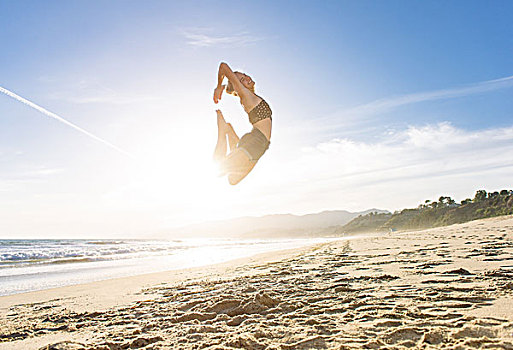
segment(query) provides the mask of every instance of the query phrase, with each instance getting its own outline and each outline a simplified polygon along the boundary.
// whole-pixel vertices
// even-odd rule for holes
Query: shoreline
[[[184,240],[177,243],[171,240],[134,242],[134,240],[119,240],[113,243],[106,241],[98,242],[93,245],[83,244],[81,240],[54,240],[50,244],[48,240],[22,241],[9,250],[10,244],[9,240],[4,246],[0,241],[0,250],[6,252],[7,259],[0,270],[0,297],[24,293],[89,283],[99,281],[176,270],[180,270],[217,264],[268,252],[299,248],[329,241],[334,238],[311,237],[306,239],[243,240],[219,239],[196,239]]]
[[[62,295],[66,295],[66,299],[74,299],[73,303],[69,304],[70,308],[79,311],[86,310],[93,302],[96,308],[109,308],[136,301],[141,298],[139,291],[160,284],[175,283],[193,278],[199,278],[205,275],[216,275],[225,272],[229,273],[241,265],[256,264],[285,259],[291,256],[315,249],[331,242],[322,243],[316,243],[298,248],[283,249],[256,254],[246,257],[213,264],[189,268],[178,269],[134,275],[59,287],[47,289],[0,296],[0,318],[5,316],[9,307],[19,304],[29,304],[40,303],[50,300],[62,299]]]
[[[277,252],[271,252],[206,267],[136,276],[41,292],[31,292],[8,302],[9,296],[0,298],[0,349],[71,349],[75,350],[160,349],[186,349],[197,348],[222,349],[358,349],[365,348],[388,349],[490,348],[513,349],[513,216],[505,216],[438,228],[381,235],[369,235]]]

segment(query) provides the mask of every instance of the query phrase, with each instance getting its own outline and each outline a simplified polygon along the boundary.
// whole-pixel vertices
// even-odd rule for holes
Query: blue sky
[[[133,155],[133,159],[7,96],[0,93],[0,237],[100,236],[149,235],[167,228],[200,221],[274,213],[307,213],[330,209],[362,210],[374,206],[391,210],[412,206],[443,194],[462,200],[481,188],[492,190],[511,187],[513,139],[513,30],[511,1],[418,1],[325,1],[213,2],[97,1],[0,1],[0,86],[41,106]],[[214,110],[219,107],[241,135],[251,128],[238,101],[226,95],[218,107],[211,102],[220,60],[251,75],[256,82],[257,92],[269,101],[274,113],[271,149],[241,186],[231,187],[216,175],[210,158],[216,135]]]

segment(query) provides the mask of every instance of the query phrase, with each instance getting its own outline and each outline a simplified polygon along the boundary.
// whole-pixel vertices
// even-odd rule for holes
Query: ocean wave
[[[41,261],[70,259],[74,260],[82,258],[98,259],[100,258],[119,259],[127,257],[150,255],[156,255],[170,253],[180,250],[193,248],[193,245],[170,241],[138,241],[106,240],[89,241],[77,240],[73,241],[69,240],[64,241],[38,240],[29,240],[13,242],[4,240],[0,242],[0,265],[4,265],[9,262],[20,263],[40,263]]]
[[[34,264],[59,264],[108,260],[114,260],[138,257],[157,256],[176,253],[184,250],[209,247],[216,248],[229,248],[235,246],[250,246],[271,243],[266,240],[253,240],[249,241],[227,240],[164,240],[160,241],[154,240],[68,240],[0,240],[0,268],[5,267],[24,266]]]
[[[178,248],[152,248],[148,249],[128,248],[121,249],[114,249],[90,251],[85,250],[75,251],[34,251],[24,252],[2,253],[0,255],[0,262],[10,261],[15,262],[32,261],[36,261],[54,259],[73,258],[111,256],[110,257],[131,255],[148,253],[146,254],[153,254],[161,252],[170,252]]]
[[[34,260],[14,261],[6,261],[0,262],[0,268],[13,267],[20,267],[36,265],[52,265],[57,264],[80,263],[101,261],[112,260],[105,257],[79,257],[75,258],[55,259],[38,259]]]
[[[115,244],[113,245],[119,244],[123,244],[127,242],[123,241],[88,241],[87,244],[98,245],[108,245]]]

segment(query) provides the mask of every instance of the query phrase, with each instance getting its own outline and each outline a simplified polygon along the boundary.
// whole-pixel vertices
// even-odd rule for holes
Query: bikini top
[[[272,120],[272,112],[270,108],[270,107],[266,101],[262,99],[248,114],[249,116],[249,120],[252,125],[260,121],[268,118]]]

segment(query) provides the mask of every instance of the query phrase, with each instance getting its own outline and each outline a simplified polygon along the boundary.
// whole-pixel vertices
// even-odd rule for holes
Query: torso
[[[266,118],[266,119],[260,121],[252,125],[258,129],[265,135],[268,140],[270,140],[271,136],[272,125],[272,121],[270,118]]]
[[[241,97],[241,103],[246,112],[249,115],[252,110],[260,104],[263,100],[262,98],[248,90],[248,93],[243,100]],[[271,137],[272,124],[272,120],[270,117],[258,121],[253,124],[253,126],[261,131],[269,141]]]

